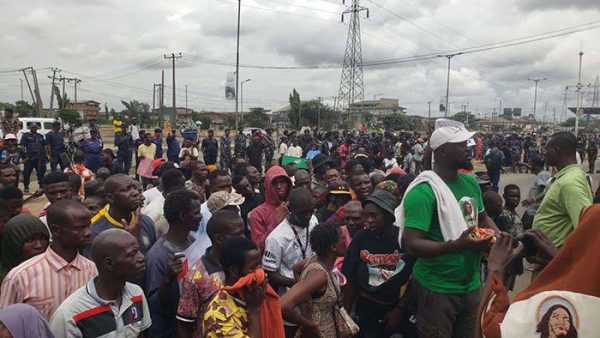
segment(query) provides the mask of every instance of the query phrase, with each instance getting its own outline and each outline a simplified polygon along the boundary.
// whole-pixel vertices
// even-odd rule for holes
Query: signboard
[[[235,72],[228,72],[226,76],[225,91],[225,96],[227,100],[235,100],[236,98],[236,77]]]

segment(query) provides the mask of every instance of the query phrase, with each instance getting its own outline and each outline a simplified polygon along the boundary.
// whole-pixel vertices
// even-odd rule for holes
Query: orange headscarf
[[[280,307],[278,294],[273,290],[271,286],[267,284],[264,298],[260,308],[260,323],[263,338],[281,338],[285,337],[282,314]],[[256,270],[242,277],[234,284],[223,288],[226,291],[230,293],[237,292],[243,300],[245,296],[246,287],[251,286],[254,282],[257,285],[261,285],[266,279],[266,275],[264,269],[256,269]]]

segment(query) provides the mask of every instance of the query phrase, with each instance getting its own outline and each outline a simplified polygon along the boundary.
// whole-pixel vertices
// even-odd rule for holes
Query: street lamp
[[[537,98],[537,92],[538,84],[540,81],[547,80],[547,78],[533,78],[535,79],[528,78],[528,81],[533,81],[535,84],[534,98],[533,117],[534,121],[535,119],[536,112]]]
[[[377,96],[381,96],[384,94],[380,93],[379,94],[375,94],[373,100],[374,101],[376,101]]]
[[[244,83],[251,81],[251,79],[247,79],[241,82],[241,116],[241,120],[243,123],[244,115],[244,111],[243,104],[244,100],[243,93]]]
[[[238,0],[237,26],[237,32],[236,55],[236,73],[235,71],[236,79],[236,89],[235,96],[236,102],[235,106],[236,110],[236,115],[235,119],[236,129],[238,128],[238,98],[239,70],[239,52],[240,30],[241,8],[241,0]]]

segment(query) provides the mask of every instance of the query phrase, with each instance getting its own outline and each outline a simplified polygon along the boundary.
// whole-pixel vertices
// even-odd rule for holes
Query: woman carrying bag
[[[312,231],[310,235],[310,242],[312,249],[317,254],[308,260],[298,282],[280,299],[283,317],[289,322],[299,325],[299,329],[296,334],[297,338],[315,337],[328,338],[344,338],[354,336],[358,331],[358,327],[352,320],[342,306],[342,299],[338,280],[332,271],[336,258],[343,257],[346,251],[346,244],[339,226],[332,224],[319,224]],[[300,311],[296,311],[297,306]]]

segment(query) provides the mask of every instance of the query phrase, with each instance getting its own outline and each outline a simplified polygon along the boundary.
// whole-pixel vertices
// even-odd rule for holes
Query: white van
[[[20,117],[19,120],[22,124],[22,129],[20,129],[16,136],[19,141],[23,133],[29,131],[30,126],[34,123],[38,123],[39,127],[37,132],[40,134],[45,136],[48,132],[52,130],[52,124],[57,120],[53,118],[31,117]],[[0,137],[5,137],[0,129]]]

